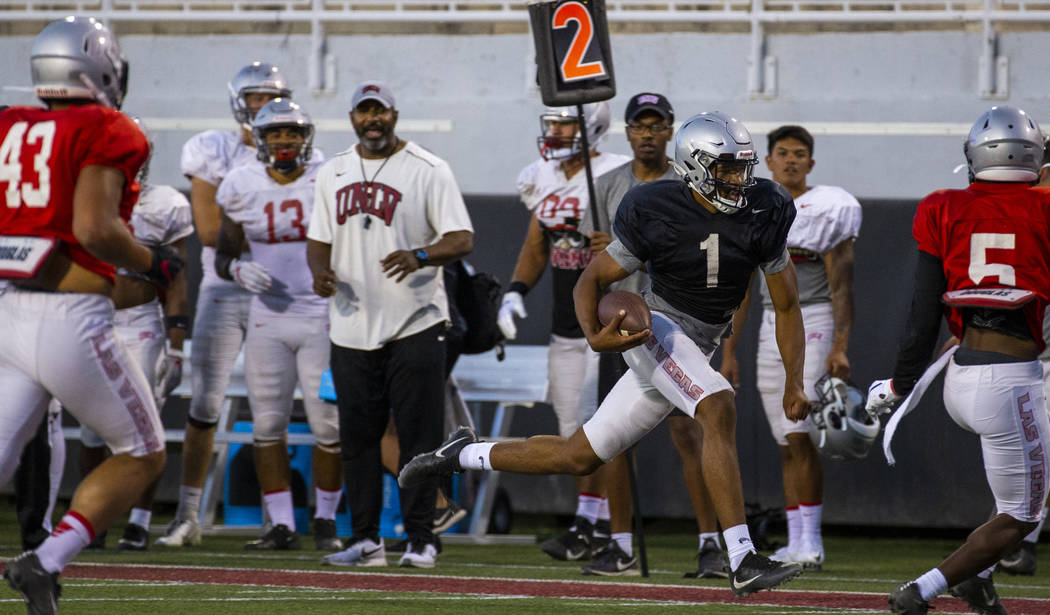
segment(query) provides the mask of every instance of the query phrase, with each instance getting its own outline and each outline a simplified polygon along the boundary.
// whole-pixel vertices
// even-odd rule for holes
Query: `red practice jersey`
[[[928,195],[919,204],[913,223],[913,234],[920,250],[941,259],[949,291],[981,287],[1011,287],[1035,292],[1037,298],[1023,307],[1028,328],[1041,350],[1044,346],[1042,323],[1050,289],[1050,189],[1030,187],[1024,184],[977,182],[962,190],[941,190]],[[961,309],[944,306],[951,333],[961,339],[964,332]]]
[[[58,238],[64,253],[80,266],[113,280],[114,266],[97,259],[80,246],[72,232],[74,190],[80,170],[89,165],[99,165],[116,168],[125,175],[125,187],[119,214],[127,222],[138,195],[134,179],[149,153],[148,142],[138,126],[118,110],[92,104],[56,111],[33,107],[12,107],[0,112],[0,234]]]

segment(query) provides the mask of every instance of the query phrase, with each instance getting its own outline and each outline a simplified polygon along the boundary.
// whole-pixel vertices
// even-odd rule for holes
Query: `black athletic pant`
[[[380,443],[392,409],[400,447],[399,469],[416,455],[437,448],[443,440],[445,342],[442,335],[446,326],[442,323],[417,334],[390,342],[380,349],[369,351],[351,349],[332,344],[331,367],[338,400],[343,467],[354,538],[378,538],[382,499],[382,469]],[[438,480],[434,479],[400,491],[400,501],[405,530],[410,540],[435,541],[431,531]]]
[[[51,450],[49,436],[49,417],[45,415],[37,432],[24,448],[14,479],[17,518],[21,532],[23,550],[33,550],[47,538],[48,534],[43,525],[50,503],[51,480],[50,476]]]

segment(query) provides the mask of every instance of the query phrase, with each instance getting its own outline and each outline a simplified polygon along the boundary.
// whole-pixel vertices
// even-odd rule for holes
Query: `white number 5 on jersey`
[[[984,278],[998,276],[998,283],[1007,286],[1014,286],[1016,281],[1015,270],[1011,265],[999,263],[989,263],[987,259],[987,250],[991,249],[1000,250],[1013,250],[1015,246],[1015,235],[1000,233],[972,233],[970,244],[970,263],[968,271],[969,277],[978,286]]]

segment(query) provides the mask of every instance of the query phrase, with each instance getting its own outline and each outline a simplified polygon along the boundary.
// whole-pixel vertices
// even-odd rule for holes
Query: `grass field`
[[[250,553],[243,550],[244,536],[208,536],[201,547],[130,554],[113,551],[82,554],[63,576],[62,613],[119,615],[135,613],[186,615],[210,613],[255,615],[283,613],[507,613],[571,615],[577,613],[663,613],[736,614],[882,612],[888,591],[930,568],[959,544],[956,538],[925,538],[829,536],[826,541],[827,563],[823,571],[806,573],[780,590],[756,594],[744,599],[734,599],[725,580],[683,580],[683,573],[695,568],[696,534],[656,532],[648,535],[650,578],[601,578],[580,576],[578,563],[554,562],[533,545],[492,545],[446,544],[434,570],[398,569],[396,554],[388,553],[391,567],[360,570],[322,567],[308,537],[302,551],[277,554]],[[1050,549],[1044,544],[1036,577],[997,576],[995,581],[1010,613],[1050,614]],[[18,554],[17,531],[9,504],[0,515],[0,559]],[[19,596],[5,588],[0,591],[0,613],[24,613]],[[961,602],[945,596],[934,601],[938,613],[969,612]],[[554,532],[552,525],[518,528],[542,535]]]

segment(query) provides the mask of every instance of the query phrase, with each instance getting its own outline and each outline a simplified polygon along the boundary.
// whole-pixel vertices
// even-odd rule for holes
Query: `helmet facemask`
[[[826,374],[816,381],[815,387],[818,397],[810,416],[809,433],[812,442],[822,454],[834,460],[862,459],[866,457],[881,428],[879,421],[871,417],[865,409],[865,396],[855,385]]]
[[[757,161],[753,151],[749,153],[751,158],[744,156],[736,160],[730,155],[724,154],[718,159],[707,152],[698,149],[693,152],[690,160],[683,161],[686,166],[685,172],[679,171],[690,187],[702,196],[719,211],[726,214],[733,214],[747,208],[745,190],[755,185],[754,171]]]
[[[271,125],[261,129],[253,129],[253,133],[261,158],[265,157],[264,161],[276,171],[286,174],[293,172],[308,161],[313,135],[313,126],[283,125]],[[297,142],[287,140],[273,140],[267,141],[267,136],[279,131],[285,128],[291,128],[303,138]]]
[[[537,140],[541,157],[545,160],[565,160],[574,156],[582,151],[582,141],[579,134],[579,127],[577,119],[573,116],[568,116],[544,114],[540,117],[541,135]],[[564,126],[572,126],[572,136],[559,136],[559,133],[566,131]]]

